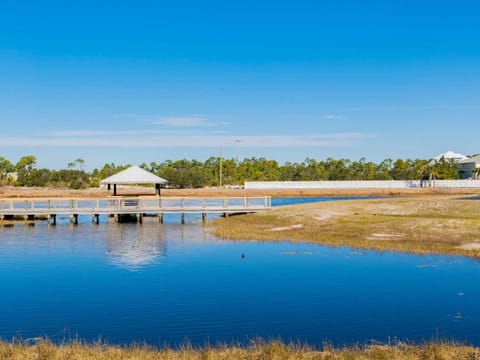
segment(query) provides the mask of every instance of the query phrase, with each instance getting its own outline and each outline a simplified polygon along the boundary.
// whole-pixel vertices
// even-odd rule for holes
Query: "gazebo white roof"
[[[447,152],[437,155],[434,159],[435,161],[439,161],[443,158],[446,160],[452,160],[457,162],[468,159],[468,157],[462,154],[453,152],[451,151],[447,151]]]
[[[132,166],[120,172],[100,181],[101,184],[163,184],[167,183],[167,180],[157,176],[137,166]]]

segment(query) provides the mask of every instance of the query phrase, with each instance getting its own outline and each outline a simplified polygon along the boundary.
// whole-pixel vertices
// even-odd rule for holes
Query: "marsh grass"
[[[278,207],[267,213],[261,213],[216,220],[210,223],[210,232],[222,238],[236,240],[311,242],[331,246],[344,246],[381,251],[397,251],[420,254],[430,253],[460,255],[480,258],[480,201],[461,199],[453,196],[439,195],[430,195],[417,197],[325,202]]]
[[[407,359],[411,360],[422,359],[454,360],[458,359],[473,360],[480,359],[480,349],[451,342],[434,342],[418,345],[403,343],[396,343],[392,345],[384,345],[380,344],[339,348],[325,345],[319,350],[306,345],[296,344],[284,344],[279,341],[252,341],[250,345],[244,346],[239,345],[195,348],[191,346],[184,346],[177,349],[166,348],[158,349],[143,345],[133,345],[124,347],[108,345],[100,342],[92,344],[88,344],[77,341],[58,345],[54,344],[47,339],[39,339],[35,343],[15,342],[9,343],[0,341],[0,359],[19,360],[126,360],[270,360],[292,360],[296,359],[313,360],[348,360],[352,359],[367,360],[400,360]]]

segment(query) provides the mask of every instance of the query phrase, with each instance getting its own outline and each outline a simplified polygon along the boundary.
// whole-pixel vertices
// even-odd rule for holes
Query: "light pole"
[[[220,144],[220,162],[219,179],[219,186],[221,189],[222,185],[222,164],[223,166],[222,161],[222,147]]]
[[[237,155],[236,157],[236,161],[238,165],[239,161],[239,148],[241,140],[240,139],[236,139],[235,142],[235,143],[237,146],[236,155]]]

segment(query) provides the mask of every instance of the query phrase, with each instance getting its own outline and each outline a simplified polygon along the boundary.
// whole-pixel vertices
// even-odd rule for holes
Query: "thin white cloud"
[[[178,131],[156,130],[90,130],[75,130],[71,131],[54,131],[40,134],[39,136],[44,137],[84,137],[112,137],[133,136],[156,135],[167,135],[178,134]]]
[[[439,106],[436,105],[432,106],[369,106],[351,107],[343,108],[342,111],[390,111],[413,110],[417,110],[421,111],[428,110],[426,111],[433,110],[443,110],[447,111],[452,110],[473,110],[480,109],[480,105],[451,106]]]
[[[207,135],[210,134],[214,135],[227,134],[229,131],[218,129],[194,129],[186,130],[188,129],[175,130],[170,130],[79,130],[53,131],[35,134],[41,138],[55,137],[60,138],[79,138],[88,137],[92,138],[99,137],[121,137],[134,136],[139,137],[156,135],[157,136],[167,136],[203,134]]]
[[[281,147],[285,148],[302,147],[338,147],[353,146],[374,135],[354,133],[313,134],[303,135],[278,135],[274,134],[257,136],[249,135],[245,136],[218,134],[145,134],[140,137],[134,132],[125,132],[121,134],[114,132],[117,136],[104,132],[90,133],[87,137],[83,131],[79,134],[69,136],[65,133],[61,136],[17,137],[0,138],[0,147],[119,147],[139,148],[146,147],[154,148],[171,147],[217,147],[221,145],[225,147],[233,147],[239,144],[243,147]]]
[[[323,120],[338,120],[343,119],[343,115],[337,114],[327,114],[323,116],[320,118]]]
[[[158,120],[152,122],[153,124],[166,126],[183,128],[196,127],[212,127],[224,125],[226,123],[214,122],[210,120],[205,116],[199,115],[191,115],[193,116],[179,117],[165,117]]]

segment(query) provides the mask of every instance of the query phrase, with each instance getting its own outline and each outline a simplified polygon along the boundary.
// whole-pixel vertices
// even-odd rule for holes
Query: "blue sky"
[[[14,162],[24,155],[36,154],[39,166],[61,168],[78,157],[85,159],[88,170],[111,161],[119,164],[195,158],[201,160],[218,155],[221,146],[224,156],[239,158],[254,156],[286,161],[301,161],[307,157],[322,159],[330,157],[380,161],[386,158],[429,158],[448,150],[469,154],[480,152],[480,5],[473,1],[287,1],[280,0],[204,1],[84,1],[67,4],[63,1],[25,2],[1,0],[0,8],[0,154]]]

